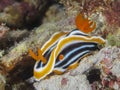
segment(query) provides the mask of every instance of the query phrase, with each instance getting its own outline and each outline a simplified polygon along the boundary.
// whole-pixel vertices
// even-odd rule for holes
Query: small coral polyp
[[[53,72],[56,74],[61,74],[68,70],[76,68],[83,57],[87,56],[90,53],[94,51],[99,50],[98,45],[105,44],[105,40],[103,38],[96,36],[91,36],[86,33],[90,33],[91,32],[95,29],[96,25],[94,21],[94,23],[89,20],[84,18],[81,14],[79,14],[76,19],[76,25],[78,29],[75,29],[70,32],[60,32],[56,33],[43,45],[41,49],[38,49],[38,56],[35,55],[32,51],[33,50],[29,50],[30,55],[36,60],[36,62],[34,68],[34,74],[35,80],[39,81],[40,80],[44,78],[48,75]]]

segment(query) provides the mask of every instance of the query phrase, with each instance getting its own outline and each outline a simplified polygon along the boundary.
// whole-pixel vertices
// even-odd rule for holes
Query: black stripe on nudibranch
[[[51,53],[56,46],[56,44],[55,44],[49,48],[44,54],[43,56],[48,60],[50,56]]]
[[[71,61],[72,62],[69,64],[69,65],[75,62],[76,61],[86,54],[92,51],[98,50],[98,48],[97,43],[89,42],[75,42],[77,43],[72,43],[68,45],[66,45],[68,46],[63,48],[65,49],[61,50],[61,51],[57,57],[55,67],[61,67],[65,65]],[[62,54],[64,55],[64,59],[60,61],[59,59],[59,55]],[[73,58],[75,57],[77,56],[75,55],[80,56],[77,58]],[[62,67],[65,68],[67,67]],[[82,56],[81,54],[82,52]],[[70,60],[74,60],[72,61]]]
[[[42,60],[41,62],[40,60],[37,64],[36,68],[39,69],[37,68],[42,68],[43,66]]]

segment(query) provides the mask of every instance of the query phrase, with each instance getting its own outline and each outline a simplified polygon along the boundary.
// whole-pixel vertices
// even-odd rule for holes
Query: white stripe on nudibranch
[[[64,69],[59,67],[57,68],[55,68],[53,69],[61,72],[65,72],[67,68]]]
[[[67,36],[75,35],[79,35],[88,36],[88,34],[86,34],[77,29],[75,29],[71,31]]]
[[[84,51],[78,54],[66,63],[65,65],[61,66],[61,68],[63,68],[70,65],[74,60],[79,60],[80,60],[83,55],[89,53],[90,51],[91,50],[88,50]],[[77,59],[78,58],[80,59]],[[75,61],[75,62],[76,62],[77,61]]]

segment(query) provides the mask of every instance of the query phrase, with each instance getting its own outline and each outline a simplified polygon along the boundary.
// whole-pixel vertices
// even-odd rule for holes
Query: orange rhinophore
[[[33,58],[37,61],[41,61],[40,60],[45,64],[47,62],[43,55],[42,56],[42,52],[38,47],[38,56],[34,54],[32,50],[30,49],[29,48],[29,53],[32,57]]]
[[[85,33],[89,33],[93,31],[96,27],[96,23],[91,21],[87,18],[85,18],[81,15],[83,14],[79,14],[76,18],[75,22],[78,29],[79,29],[83,32]]]

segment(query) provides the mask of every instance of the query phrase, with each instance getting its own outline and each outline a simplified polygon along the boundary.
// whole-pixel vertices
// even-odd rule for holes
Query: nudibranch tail
[[[75,20],[77,28],[81,30],[81,31],[85,33],[89,33],[93,31],[96,27],[96,23],[91,21],[87,18],[85,18],[81,15],[83,14],[79,14],[76,18],[76,20]]]

